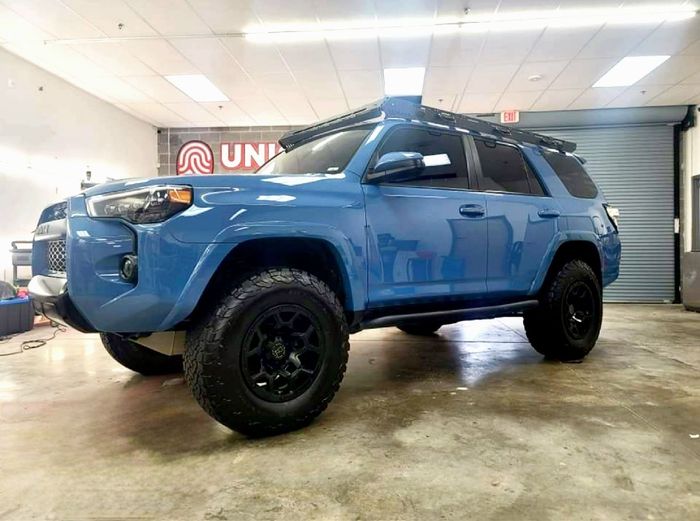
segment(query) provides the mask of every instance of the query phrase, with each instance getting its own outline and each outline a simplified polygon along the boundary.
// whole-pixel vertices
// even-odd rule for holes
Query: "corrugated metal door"
[[[604,128],[576,129],[553,129],[542,132],[577,143],[577,152],[587,160],[586,169],[602,190],[610,203],[621,210],[620,234],[623,247],[620,278],[605,290],[604,299],[611,302],[673,302],[675,281],[674,234],[674,182],[673,127],[665,125]]]

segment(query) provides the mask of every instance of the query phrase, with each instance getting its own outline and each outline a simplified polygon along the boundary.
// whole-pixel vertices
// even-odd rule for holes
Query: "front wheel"
[[[602,293],[598,279],[589,265],[580,260],[573,260],[563,265],[544,288],[539,307],[524,313],[524,326],[528,339],[535,350],[549,358],[567,361],[583,359],[592,349],[598,338],[602,322]]]
[[[188,335],[184,361],[186,379],[197,401],[213,418],[232,429],[251,436],[271,435],[299,428],[309,423],[324,410],[338,389],[346,368],[349,347],[348,330],[343,310],[335,294],[327,285],[309,273],[298,270],[281,268],[262,271],[235,286]]]

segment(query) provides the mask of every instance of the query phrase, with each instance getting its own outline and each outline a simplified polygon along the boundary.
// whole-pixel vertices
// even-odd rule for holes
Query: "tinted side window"
[[[586,198],[594,198],[599,194],[596,186],[590,178],[579,161],[574,157],[562,153],[551,151],[546,151],[542,154],[571,195],[575,197]]]
[[[486,190],[538,195],[544,195],[543,188],[527,164],[520,151],[515,147],[476,139],[475,143],[481,166],[482,176],[479,180],[479,189]]]
[[[398,184],[467,189],[468,185],[466,160],[461,136],[412,128],[399,128],[391,133],[388,137],[380,146],[376,156],[377,159],[388,152],[418,152],[422,154],[426,163],[426,169],[416,174],[416,178],[408,181],[403,181]]]

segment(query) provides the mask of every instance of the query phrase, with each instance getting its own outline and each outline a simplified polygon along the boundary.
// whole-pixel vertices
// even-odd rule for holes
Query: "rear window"
[[[511,146],[475,139],[475,143],[481,167],[481,177],[478,182],[480,190],[515,193],[520,194],[545,195],[542,187],[530,169],[518,148]]]
[[[575,157],[552,151],[546,151],[542,154],[572,196],[582,198],[593,198],[597,197],[598,193],[597,187],[588,175],[581,164]]]

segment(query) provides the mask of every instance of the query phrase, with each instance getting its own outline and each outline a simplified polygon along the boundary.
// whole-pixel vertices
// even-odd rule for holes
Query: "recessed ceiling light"
[[[595,83],[592,87],[622,87],[632,85],[648,74],[668,59],[670,55],[660,55],[656,56],[636,56],[623,58]]]
[[[164,76],[167,80],[195,101],[200,102],[213,102],[230,101],[228,97],[220,90],[204,75],[198,74],[196,75],[172,75]]]
[[[540,74],[533,74],[528,77],[528,81],[535,82],[539,81],[544,77]]]
[[[387,96],[414,96],[421,95],[425,76],[425,68],[419,67],[411,68],[388,68],[384,69],[384,91]]]

